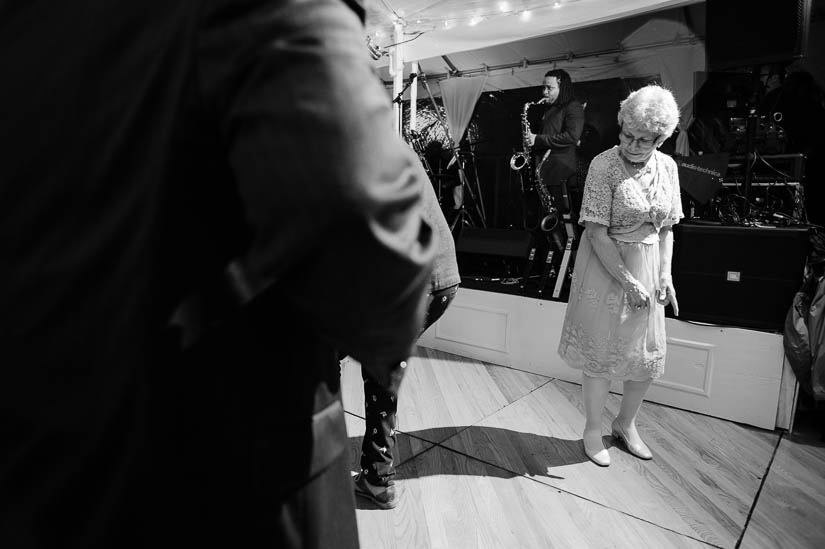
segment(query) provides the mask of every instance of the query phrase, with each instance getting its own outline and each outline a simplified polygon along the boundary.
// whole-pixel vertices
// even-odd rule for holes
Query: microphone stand
[[[392,101],[392,103],[400,103],[404,94],[411,86],[417,77],[418,75],[415,73],[411,73],[408,81],[403,88],[398,94]]]
[[[756,108],[748,107],[748,111],[746,128],[745,172],[742,192],[745,202],[743,206],[742,217],[743,220],[747,219],[751,214],[750,202],[752,182],[752,169],[756,159],[755,138],[759,117]],[[753,156],[753,162],[750,160]]]

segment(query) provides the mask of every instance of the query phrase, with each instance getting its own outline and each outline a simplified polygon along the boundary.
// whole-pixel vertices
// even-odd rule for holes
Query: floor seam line
[[[779,449],[780,444],[784,438],[784,432],[780,432],[772,454],[755,495],[744,524],[739,538],[734,547],[739,548],[740,547],[756,507],[763,488],[766,482]]]
[[[399,467],[436,446],[449,449],[442,444],[459,435],[465,431],[480,424],[481,422],[522,399],[545,385],[548,381],[515,400],[504,405],[493,412],[483,417],[474,423],[464,426],[461,428],[456,427],[457,431],[451,435],[439,441],[432,441],[422,437],[408,433],[402,430],[397,430],[397,432],[416,439],[434,445],[425,450],[408,458],[398,464]]]
[[[434,444],[438,447],[492,467],[496,468],[537,483],[544,487],[546,487],[579,499],[624,515],[678,535],[685,537],[717,549],[723,549],[723,547],[690,535],[679,532],[666,526],[661,525],[623,510],[612,507],[604,503],[596,501],[552,484],[542,482],[524,474],[516,472],[501,466],[452,448],[447,447],[440,444]]]

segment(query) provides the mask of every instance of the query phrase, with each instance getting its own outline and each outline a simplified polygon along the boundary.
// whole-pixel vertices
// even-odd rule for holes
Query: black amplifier
[[[682,223],[674,226],[674,251],[672,272],[680,309],[680,319],[732,326],[782,331],[785,317],[796,293],[801,285],[804,268],[810,247],[808,227],[748,227]]]

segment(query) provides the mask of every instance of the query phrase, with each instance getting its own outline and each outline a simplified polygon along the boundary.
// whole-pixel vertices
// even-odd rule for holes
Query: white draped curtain
[[[461,140],[468,126],[478,100],[486,84],[487,76],[449,78],[439,82],[449,133],[456,147]]]
[[[474,77],[460,77],[450,78],[439,82],[443,106],[445,110],[447,127],[453,149],[459,144],[466,131],[479,98],[486,84],[487,75]],[[456,209],[460,208],[464,202],[463,193],[464,185],[453,188],[453,196]],[[483,211],[483,202],[479,193],[478,198],[479,202],[476,206],[479,210],[480,221],[482,226],[486,226]],[[466,176],[463,167],[459,162],[459,176],[463,183],[466,183]],[[452,160],[459,158],[455,153]]]

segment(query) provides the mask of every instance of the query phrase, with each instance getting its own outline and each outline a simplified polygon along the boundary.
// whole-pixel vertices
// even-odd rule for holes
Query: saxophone
[[[528,119],[528,110],[530,106],[543,102],[544,100],[537,102],[529,102],[525,103],[521,116],[522,142],[522,151],[516,153],[511,157],[510,164],[512,170],[519,171],[530,164],[531,149],[532,147],[529,140],[530,129]]]
[[[554,205],[552,196],[543,183],[541,179],[541,168],[550,153],[550,148],[544,154],[537,167],[535,172],[537,184],[535,188],[545,214],[540,223],[541,230],[545,232],[550,232],[558,225],[559,219],[558,210]],[[519,171],[530,164],[531,154],[532,147],[529,140],[530,131],[528,117],[528,110],[533,105],[542,104],[546,102],[546,97],[536,102],[529,102],[524,105],[521,117],[523,150],[513,155],[510,161],[510,167],[514,170]]]

